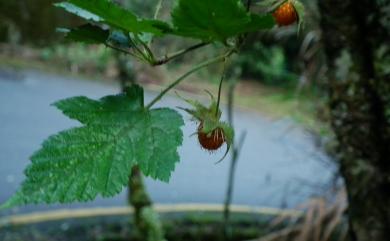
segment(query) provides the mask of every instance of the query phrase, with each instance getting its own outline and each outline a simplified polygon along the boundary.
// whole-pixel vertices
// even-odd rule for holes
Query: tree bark
[[[148,241],[164,241],[164,234],[162,226],[157,213],[153,209],[151,201],[145,187],[143,183],[142,173],[138,167],[133,167],[129,181],[129,200],[134,209],[134,220],[136,228],[137,234],[137,240]]]
[[[389,61],[390,26],[389,22],[390,16],[389,10],[390,0],[319,0],[320,10],[322,15],[321,24],[323,41],[327,58],[328,68],[329,105],[331,116],[331,123],[337,139],[340,168],[348,193],[349,205],[348,214],[350,222],[350,240],[367,241],[382,241],[389,240],[390,220],[390,80],[388,70],[390,66]],[[387,60],[387,66],[383,67]]]

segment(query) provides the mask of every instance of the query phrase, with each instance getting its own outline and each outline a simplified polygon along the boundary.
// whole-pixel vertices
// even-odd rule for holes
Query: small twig
[[[206,42],[202,42],[202,43],[197,44],[190,47],[176,52],[161,58],[153,62],[152,65],[155,66],[162,65],[167,63],[172,60],[185,54],[192,51],[197,49],[208,45],[210,43]]]

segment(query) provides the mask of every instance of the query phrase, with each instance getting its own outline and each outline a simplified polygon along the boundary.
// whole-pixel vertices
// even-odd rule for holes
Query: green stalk
[[[177,85],[183,80],[193,73],[198,71],[199,70],[212,64],[217,63],[223,61],[226,57],[230,56],[233,52],[232,51],[228,51],[228,52],[222,55],[218,56],[214,58],[204,62],[196,66],[192,69],[183,75],[173,82],[167,87],[157,96],[145,107],[148,109],[149,109],[157,102],[168,92]]]
[[[163,0],[159,0],[156,6],[155,12],[153,18],[156,19],[157,19],[162,7]],[[149,50],[152,46],[150,45],[152,45],[154,38],[152,37],[148,43],[148,45],[147,43]]]
[[[157,19],[159,14],[159,13],[161,9],[163,0],[159,0],[159,1],[156,6],[156,11],[155,9],[154,17],[152,18]]]
[[[224,60],[223,69],[219,85],[218,92],[217,104],[215,112],[216,117],[217,116],[219,112],[219,110],[221,95],[222,87],[225,76],[226,68],[226,57]]]

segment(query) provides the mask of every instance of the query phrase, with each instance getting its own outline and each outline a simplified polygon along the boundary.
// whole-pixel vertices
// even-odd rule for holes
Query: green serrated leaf
[[[109,32],[108,30],[104,30],[101,28],[97,26],[95,26],[91,24],[86,24],[81,26],[74,29],[69,30],[66,34],[65,39],[90,44],[96,44],[105,43],[109,36]]]
[[[104,21],[103,20],[103,19],[89,11],[77,6],[78,5],[73,4],[69,2],[61,2],[59,3],[55,3],[54,6],[61,8],[71,13],[87,20],[98,22]]]
[[[83,126],[63,131],[50,137],[42,144],[42,148],[31,156],[32,162],[25,171],[26,179],[23,183],[21,189],[6,203],[4,207],[34,203],[65,203],[77,201],[87,201],[95,199],[98,194],[104,197],[110,197],[120,192],[127,183],[131,169],[134,165],[138,165],[144,174],[158,180],[168,181],[175,165],[179,160],[177,149],[182,143],[182,132],[180,128],[184,123],[181,116],[174,110],[166,108],[148,110],[143,107],[143,91],[141,87],[134,86],[121,95],[108,96],[98,100],[93,100],[86,97],[76,97],[63,100],[54,103],[65,115],[80,122]]]
[[[160,35],[164,32],[170,31],[170,27],[168,24],[158,20],[151,20],[139,19],[135,14],[128,10],[123,8],[116,4],[110,1],[104,0],[68,0],[67,2],[63,2],[55,4],[55,6],[62,8],[67,11],[74,14],[87,20],[103,23],[105,23],[115,28],[121,29],[127,32],[139,33],[144,32],[152,33],[156,35]]]
[[[218,41],[225,42],[226,39],[244,33],[272,27],[273,24],[268,17],[261,18],[260,16],[248,13],[240,0],[215,0],[211,1],[207,0],[199,0],[195,1],[187,0],[179,0],[177,5],[172,13],[173,22],[175,29],[173,34],[188,37],[200,39],[204,41]]]

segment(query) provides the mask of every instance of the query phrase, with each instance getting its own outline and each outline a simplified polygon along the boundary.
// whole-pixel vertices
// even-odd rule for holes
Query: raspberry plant
[[[173,82],[149,103],[144,103],[142,87],[135,85],[127,89],[123,93],[104,97],[99,100],[93,100],[82,96],[61,100],[53,104],[67,116],[80,122],[82,126],[63,131],[48,138],[39,150],[32,155],[30,164],[25,171],[26,179],[17,193],[1,207],[5,208],[32,203],[63,203],[94,200],[97,196],[110,197],[116,195],[128,184],[129,175],[133,167],[137,166],[144,175],[163,181],[168,182],[177,162],[179,162],[178,147],[182,144],[183,134],[180,128],[184,125],[182,117],[177,111],[169,108],[153,108],[154,104],[160,100],[165,94],[191,74],[212,64],[223,63],[233,54],[238,53],[241,45],[248,33],[272,28],[275,24],[272,14],[268,11],[258,13],[250,11],[251,0],[245,4],[238,0],[177,0],[171,15],[173,21],[167,22],[156,19],[144,19],[108,0],[69,0],[54,5],[86,20],[85,24],[73,29],[59,29],[66,34],[66,39],[92,44],[102,44],[133,57],[142,62],[153,66],[165,64],[173,59],[210,44],[218,44],[224,46],[223,53],[196,66]],[[220,121],[219,99],[221,94],[219,90],[218,102],[211,105],[211,109],[201,106],[196,102],[192,102],[198,110],[191,113],[203,124],[199,131],[206,135],[223,130],[223,140],[230,146],[233,141],[233,131],[227,123]],[[199,42],[186,49],[161,57],[156,57],[151,48],[153,38],[160,38],[170,35],[180,38],[190,38]],[[267,1],[267,5],[281,5],[287,1]],[[208,112],[199,114],[199,108]]]

